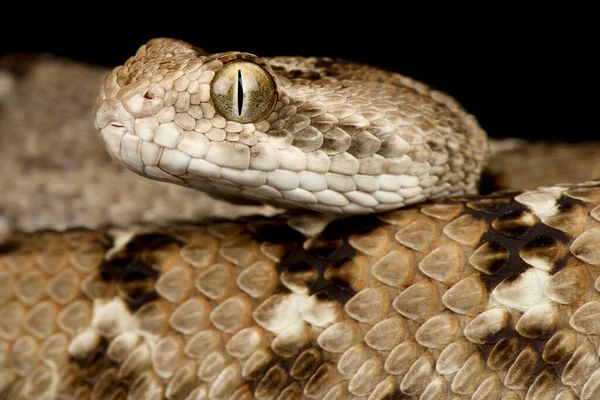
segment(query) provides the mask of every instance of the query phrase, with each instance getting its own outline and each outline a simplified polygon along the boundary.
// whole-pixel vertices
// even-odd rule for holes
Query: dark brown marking
[[[487,242],[488,246],[492,252],[499,255],[499,256],[489,260],[489,264],[485,266],[487,271],[488,271],[493,275],[497,275],[508,263],[510,259],[510,252],[501,242],[497,241],[491,241]],[[508,255],[508,257],[503,257],[504,254]],[[487,273],[485,276],[489,276]]]
[[[554,274],[564,268],[569,258],[564,256],[567,251],[561,241],[554,237],[547,235],[540,235],[531,240],[523,247],[522,252],[527,255],[528,254],[538,253],[538,257],[552,265],[551,274]]]
[[[160,273],[149,264],[143,256],[143,252],[157,250],[163,247],[174,243],[181,245],[181,241],[171,236],[163,234],[145,234],[136,236],[126,245],[124,249],[116,254],[110,259],[104,261],[100,267],[100,276],[104,281],[117,283],[130,310],[134,312],[144,305],[156,299],[158,296],[154,289],[155,283],[159,277]]]
[[[0,256],[3,255],[9,254],[13,252],[18,250],[21,246],[21,243],[15,240],[10,239],[1,243],[0,244]]]
[[[103,280],[111,282],[116,282],[122,290],[124,299],[130,310],[133,312],[137,311],[140,307],[149,302],[155,300],[158,296],[154,289],[154,285],[158,277],[159,273],[143,261],[139,256],[131,258],[107,261],[102,264],[100,268],[100,276]]]
[[[351,235],[365,234],[370,232],[376,228],[385,224],[374,215],[369,213],[368,215],[362,215],[346,218],[342,218],[331,222],[324,230],[321,236],[327,240],[345,239],[346,241]]]
[[[557,200],[556,203],[558,207],[559,211],[565,211],[569,210],[571,206],[577,205],[586,207],[586,203],[582,200],[571,197],[565,195],[561,195]]]
[[[146,263],[141,257],[137,256],[124,268],[121,282],[119,283],[119,287],[125,296],[125,300],[130,310],[134,312],[143,305],[151,301],[155,300],[158,296],[154,289],[154,285],[159,276],[159,272]]]
[[[284,271],[297,272],[315,269],[318,274],[317,279],[312,281],[308,286],[310,294],[315,294],[321,299],[325,299],[334,300],[344,304],[355,294],[351,287],[345,282],[339,279],[333,280],[329,280],[324,277],[325,272],[329,267],[337,268],[353,258],[356,252],[349,244],[335,243],[341,245],[342,251],[333,251],[337,256],[329,258],[320,257],[313,252],[313,248],[306,250],[299,246],[292,250],[287,252],[277,267],[280,272]],[[341,253],[345,253],[345,256],[341,257]]]
[[[170,235],[157,233],[147,234],[138,235],[131,240],[127,245],[125,251],[128,252],[135,253],[139,252],[143,250],[154,250],[165,245],[173,243],[179,244],[183,244],[180,240]]]
[[[304,235],[287,225],[287,220],[283,218],[275,218],[271,220],[264,219],[249,222],[247,226],[253,239],[259,242],[267,242],[279,244],[294,243],[302,243],[305,239]]]
[[[255,220],[249,219],[247,229],[252,237],[257,241],[284,244],[287,250],[276,268],[281,273],[287,271],[292,273],[313,270],[317,271],[317,278],[307,285],[311,295],[315,294],[320,299],[327,299],[345,304],[355,293],[349,283],[339,278],[325,279],[325,271],[330,268],[338,268],[354,258],[356,251],[348,242],[350,235],[367,233],[384,223],[372,215],[365,215],[338,219],[328,224],[320,235],[312,240],[310,248],[306,249],[303,246],[306,237],[288,225],[285,218],[273,217],[269,222],[261,219]],[[286,287],[281,286],[280,291],[288,291]]]
[[[501,267],[491,275],[481,273],[480,277],[490,292],[504,279],[513,280],[526,270],[532,267],[520,258],[519,252],[526,247],[530,252],[535,245],[545,245],[545,242],[536,242],[536,238],[544,236],[560,242],[567,246],[571,239],[568,235],[539,221],[531,226],[516,223],[513,227],[510,222],[519,218],[526,212],[530,212],[528,208],[513,198],[521,192],[509,192],[493,195],[498,197],[498,201],[474,199],[466,212],[478,219],[484,220],[490,228],[483,234],[477,248],[485,243],[505,249],[509,252],[508,261],[501,266],[493,266],[494,268]],[[551,273],[555,273],[565,265],[566,259],[564,256],[563,259],[557,260]],[[581,204],[578,200],[568,198],[563,200],[559,199],[558,204]],[[496,220],[501,220],[505,227],[499,231],[491,227]]]
[[[503,181],[502,174],[494,174],[487,168],[483,170],[479,184],[479,188],[478,192],[482,195],[488,195],[503,189],[507,187],[507,184]]]
[[[531,216],[529,211],[517,209],[513,209],[508,211],[492,222],[492,226],[499,232],[507,236],[514,237],[520,237],[526,234],[527,232],[533,225],[529,223],[530,221],[526,220],[528,216]]]
[[[350,284],[339,278],[325,279],[325,272],[330,268],[339,268],[354,258],[357,252],[348,242],[348,238],[355,234],[365,234],[384,224],[373,215],[366,215],[339,219],[331,222],[327,226],[319,236],[313,240],[309,249],[305,249],[300,245],[286,254],[278,267],[292,271],[315,269],[318,273],[318,278],[308,285],[310,294],[316,294],[319,299],[327,299],[345,304],[355,293]]]
[[[338,264],[339,262],[343,263],[353,258],[356,252],[354,248],[348,245],[343,239],[331,240],[327,240],[321,237],[317,239],[312,243],[311,254],[317,258]]]
[[[159,271],[155,270],[149,265],[140,257],[136,256],[125,268],[121,277],[122,282],[129,282],[139,280],[148,279],[157,280],[159,276]]]
[[[537,248],[546,248],[557,245],[556,244],[556,238],[546,235],[541,235],[543,236],[538,236],[534,238],[526,244],[523,248],[526,250],[533,250]]]
[[[160,272],[154,269],[143,260],[139,254],[133,254],[125,257],[121,257],[103,262],[103,263],[100,267],[100,274],[103,280],[114,282],[130,282],[134,280],[147,279],[157,280]]]

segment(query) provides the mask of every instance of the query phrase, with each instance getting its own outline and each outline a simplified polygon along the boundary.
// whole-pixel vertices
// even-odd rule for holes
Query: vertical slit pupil
[[[238,115],[241,116],[242,112],[244,94],[241,70],[238,70],[237,89],[237,99],[238,111]]]

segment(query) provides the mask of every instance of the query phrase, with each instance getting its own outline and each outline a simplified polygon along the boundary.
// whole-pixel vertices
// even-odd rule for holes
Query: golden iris
[[[263,68],[256,64],[246,61],[235,61],[225,65],[214,77],[211,87],[211,99],[218,113],[228,120],[244,123],[257,122],[267,117],[272,110],[277,100],[275,84],[270,74]]]

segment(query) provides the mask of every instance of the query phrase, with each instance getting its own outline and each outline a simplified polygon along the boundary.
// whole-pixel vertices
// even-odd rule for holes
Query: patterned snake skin
[[[573,185],[559,185],[521,192],[514,191],[479,197],[456,198],[383,213],[340,218],[316,213],[292,213],[269,217],[249,216],[241,219],[66,230],[0,235],[0,399],[17,399],[373,399],[415,398],[432,399],[575,399],[600,398],[600,370],[598,339],[600,328],[600,181]]]
[[[183,399],[265,399],[326,398],[519,399],[524,398],[597,399],[600,394],[600,368],[597,337],[600,333],[600,183],[421,205],[384,214],[352,217],[331,222],[324,216],[277,217],[122,231],[99,230],[12,236],[0,246],[0,357],[2,398]]]

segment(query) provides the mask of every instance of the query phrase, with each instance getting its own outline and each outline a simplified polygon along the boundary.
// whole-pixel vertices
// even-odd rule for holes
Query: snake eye
[[[261,67],[253,63],[245,61],[236,61],[225,65],[216,75],[211,86],[211,95],[212,101],[218,113],[228,120],[244,123],[257,122],[267,117],[272,110],[277,100],[274,81],[268,72]]]

